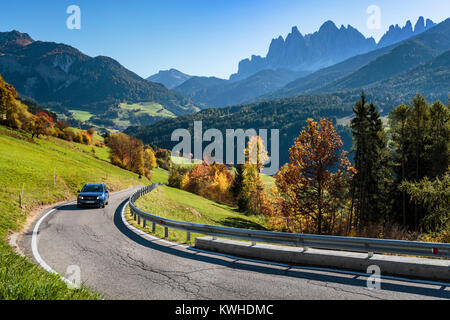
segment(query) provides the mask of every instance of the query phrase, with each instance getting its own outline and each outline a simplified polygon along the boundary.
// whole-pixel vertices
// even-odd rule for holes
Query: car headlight
[[[101,198],[100,197],[96,197],[97,200]]]
[[[84,200],[84,197],[83,196],[79,196],[79,199]]]

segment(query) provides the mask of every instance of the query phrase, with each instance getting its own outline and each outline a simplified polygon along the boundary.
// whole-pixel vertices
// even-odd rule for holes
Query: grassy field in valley
[[[138,199],[136,203],[137,207],[147,212],[163,217],[181,221],[187,221],[195,223],[261,230],[266,230],[267,222],[263,216],[251,216],[240,213],[235,208],[209,200],[188,192],[166,186],[161,186],[148,194]],[[169,229],[169,240],[179,242],[186,243],[186,232],[172,229]],[[162,226],[157,226],[155,236],[162,238],[164,237],[164,230]],[[132,225],[137,226],[128,209],[127,215],[127,219]],[[195,243],[195,238],[200,234],[192,234],[190,244]],[[151,224],[148,224],[144,230],[151,233]],[[143,229],[142,225],[138,227]]]
[[[134,103],[136,104],[121,103],[120,106],[122,109],[129,110],[135,110],[137,115],[144,114],[146,114],[154,116],[167,117],[175,117],[175,115],[171,112],[167,110],[161,105],[157,103],[153,102],[148,102],[144,103]]]
[[[75,120],[84,121],[82,122],[87,121],[93,116],[94,116],[93,114],[87,111],[77,110],[70,110],[68,111],[72,113],[72,116]]]
[[[77,191],[86,183],[106,183],[112,192],[134,186],[150,182],[145,179],[139,180],[136,174],[121,169],[104,160],[96,158],[90,150],[93,146],[84,146],[50,137],[32,140],[29,135],[0,126],[0,166],[1,170],[0,181],[0,245],[0,299],[97,299],[99,296],[85,289],[73,290],[68,289],[65,283],[56,276],[46,272],[38,266],[21,257],[13,251],[7,243],[6,238],[9,233],[20,231],[30,211],[44,205],[71,199],[75,197]],[[19,195],[23,189],[23,197],[22,208],[19,208]],[[156,177],[162,177],[162,173],[155,173]],[[108,148],[104,147],[106,153]]]

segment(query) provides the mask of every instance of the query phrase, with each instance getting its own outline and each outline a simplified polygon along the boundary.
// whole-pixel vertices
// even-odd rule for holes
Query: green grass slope
[[[260,230],[266,230],[267,224],[265,217],[257,215],[252,216],[239,213],[235,208],[209,200],[188,192],[166,186],[162,186],[154,190],[136,201],[136,205],[140,209],[158,216],[181,221],[186,221],[195,223],[213,225]],[[168,240],[186,243],[186,232],[170,229]],[[157,226],[155,236],[162,238],[164,237],[164,230],[162,226]],[[137,224],[132,218],[128,209],[127,219],[132,225],[137,226]],[[150,233],[152,227],[150,223],[145,229],[140,226],[138,227]],[[194,243],[196,238],[200,234],[192,234],[190,243]]]
[[[6,239],[9,233],[21,230],[30,211],[40,206],[74,198],[78,189],[84,184],[90,182],[104,182],[113,191],[148,182],[144,180],[139,180],[137,175],[114,166],[106,161],[97,158],[89,151],[83,149],[80,145],[54,138],[48,137],[32,140],[29,135],[25,134],[0,126],[0,167],[1,171],[0,180],[0,213],[0,299],[95,299],[99,297],[85,289],[70,290],[63,281],[59,280],[58,276],[47,273],[41,268],[16,254],[8,245]],[[19,195],[24,187],[22,208],[19,207]]]

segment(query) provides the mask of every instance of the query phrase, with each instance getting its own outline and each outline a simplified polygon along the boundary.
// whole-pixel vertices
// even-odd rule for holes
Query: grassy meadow
[[[96,156],[92,152],[92,146],[86,146],[50,137],[32,140],[29,135],[0,126],[0,234],[0,299],[98,299],[99,296],[85,289],[73,290],[68,289],[65,283],[56,276],[46,272],[38,266],[15,253],[8,244],[6,239],[9,233],[20,231],[24,224],[29,213],[40,206],[75,198],[77,191],[86,183],[106,183],[111,191],[115,191],[150,182],[145,179],[139,180],[137,175],[112,165],[107,160],[108,151],[106,147],[96,149]],[[19,206],[19,197],[23,187],[22,209]],[[162,173],[156,173],[155,178],[158,174],[162,177]]]
[[[241,228],[260,230],[266,230],[267,222],[264,216],[252,216],[239,213],[235,208],[215,202],[185,191],[165,186],[161,186],[136,201],[137,207],[147,212],[163,217],[176,220],[204,224]],[[191,242],[186,242],[186,232],[172,229],[169,229],[169,235],[168,240],[184,243],[194,243],[199,234],[191,234]],[[152,227],[149,223],[145,229],[134,221],[128,209],[127,214],[127,219],[132,225],[137,226],[141,229],[150,233]],[[156,226],[155,236],[162,238],[164,237],[164,229],[160,226]]]

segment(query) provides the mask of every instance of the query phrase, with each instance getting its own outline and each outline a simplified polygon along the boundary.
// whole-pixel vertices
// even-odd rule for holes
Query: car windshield
[[[102,185],[85,185],[82,190],[82,192],[99,192],[99,193],[103,192],[103,188]]]

